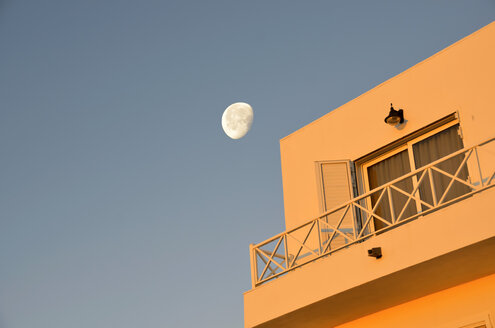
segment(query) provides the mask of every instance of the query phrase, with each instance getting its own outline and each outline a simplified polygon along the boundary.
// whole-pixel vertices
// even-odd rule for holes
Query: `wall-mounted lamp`
[[[373,257],[377,259],[381,258],[382,256],[382,254],[381,247],[375,247],[377,248],[372,248],[368,250],[368,256]]]
[[[395,126],[404,122],[403,110],[401,109],[398,110],[398,111],[393,108],[392,103],[391,106],[389,114],[384,120],[385,122],[386,123],[392,126]]]

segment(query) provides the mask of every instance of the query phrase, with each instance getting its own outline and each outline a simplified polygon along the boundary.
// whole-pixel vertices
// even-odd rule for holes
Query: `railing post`
[[[478,170],[480,182],[480,188],[482,188],[484,184],[483,181],[483,177],[482,173],[481,166],[478,153],[478,146],[476,146],[474,147],[476,158],[476,159]]]
[[[433,179],[431,167],[430,167],[426,170],[428,170],[429,179],[431,192],[432,193],[433,205],[435,207],[437,206],[437,202],[436,191],[434,184],[434,179]]]
[[[387,225],[386,229],[392,228],[404,222],[410,221],[434,210],[441,205],[448,205],[475,193],[495,186],[495,174],[490,166],[490,172],[482,172],[481,168],[482,164],[478,152],[479,147],[495,140],[493,137],[492,139],[471,148],[459,150],[387,183],[352,199],[340,206],[325,212],[315,219],[279,234],[257,245],[250,244],[250,258],[252,287],[253,289],[271,279],[322,257],[326,254],[332,240],[342,224],[348,212],[352,210],[354,240],[350,243],[355,243],[375,235],[376,231],[368,227],[372,219],[378,217],[375,213],[376,208],[386,193],[389,200],[389,208],[391,212],[392,223]],[[476,161],[473,165],[474,170],[467,171],[476,171],[475,163],[480,176],[480,188],[473,187],[473,183],[469,182],[468,186],[472,188],[471,192],[466,193],[454,199],[444,202],[447,193],[455,181],[466,184],[458,176],[464,166],[469,166],[469,159],[474,150]],[[461,154],[467,154],[453,175],[435,167],[439,164]],[[433,206],[421,199],[420,184],[427,178],[424,174],[428,174],[432,196]],[[451,179],[441,197],[437,197],[437,190],[439,186],[435,186],[434,171]],[[399,214],[395,215],[395,208],[398,204],[393,201],[393,192],[398,192],[408,197],[407,201]],[[416,206],[421,209],[424,203],[428,208],[415,214],[400,220],[407,207],[412,201],[416,201]],[[323,217],[336,213],[342,209],[346,209],[335,228],[324,221]],[[413,192],[409,193],[393,184],[411,178],[414,182]],[[305,244],[312,233],[312,229],[317,229],[318,245],[318,251],[316,254],[313,248]],[[288,239],[289,234],[296,234],[297,231],[302,232],[307,225],[311,225],[302,242],[292,235],[291,236],[296,243],[292,244]],[[301,250],[305,247],[317,257],[297,263]],[[328,224],[333,230],[325,246],[321,240],[325,238],[322,229],[322,225]],[[285,268],[272,258],[276,257],[281,258],[281,254],[276,253],[282,243],[284,244]],[[370,202],[368,202],[372,195],[381,191],[380,196],[376,202],[375,206],[368,209]],[[273,252],[264,251],[261,247],[273,242],[277,242]],[[259,276],[258,270],[258,257],[266,265]],[[271,262],[283,271],[277,272],[270,267]],[[348,237],[345,245],[335,248],[332,252],[347,247]],[[291,255],[288,248],[289,244],[295,245],[293,250]],[[264,278],[265,273],[268,268],[272,273]],[[301,258],[309,254],[307,251]]]
[[[320,224],[320,220],[319,217],[316,221],[317,225],[318,235],[318,255],[321,255],[322,252],[321,247],[321,233],[320,229],[321,231]]]
[[[395,224],[395,208],[393,202],[392,196],[391,193],[390,186],[389,186],[385,188],[387,188],[387,194],[389,202],[389,206],[391,214],[392,224]]]
[[[286,234],[283,236],[284,240],[284,246],[285,254],[286,270],[289,270],[290,266],[290,261],[288,247],[287,236]]]
[[[257,278],[256,258],[255,249],[253,244],[251,244],[249,245],[250,249],[250,256],[251,276],[252,288],[253,290],[256,286]]]

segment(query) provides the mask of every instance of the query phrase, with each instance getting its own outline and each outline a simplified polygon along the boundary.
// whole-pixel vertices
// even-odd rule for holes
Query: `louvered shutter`
[[[342,204],[349,200],[353,197],[352,180],[350,169],[350,163],[347,161],[325,162],[321,163],[321,170],[322,202],[324,212]]]
[[[326,212],[346,203],[354,197],[355,193],[355,180],[352,162],[348,161],[330,161],[318,163],[320,186],[321,211]],[[332,240],[329,248],[337,248],[349,242],[342,235],[333,233],[333,227],[337,226],[342,218],[341,226],[338,226],[338,230],[349,236],[353,234],[354,220],[355,220],[353,208],[349,209],[345,215],[346,210],[343,208],[324,217],[323,221],[329,224],[320,226],[323,245],[328,242],[331,237]]]

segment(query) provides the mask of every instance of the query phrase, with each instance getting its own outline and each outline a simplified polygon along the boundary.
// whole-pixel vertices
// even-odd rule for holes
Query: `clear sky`
[[[242,293],[250,288],[248,244],[262,241],[284,230],[279,140],[285,136],[487,24],[495,18],[495,1],[368,1],[248,1],[84,0],[0,0],[0,328],[74,328],[197,327],[230,328],[243,326]],[[252,129],[244,139],[231,140],[222,132],[220,120],[223,110],[232,103],[240,101],[251,103],[255,114]]]

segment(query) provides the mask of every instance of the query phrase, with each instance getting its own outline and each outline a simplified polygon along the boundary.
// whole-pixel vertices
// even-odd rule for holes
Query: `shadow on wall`
[[[404,122],[401,124],[397,124],[399,125],[395,126],[396,129],[400,131],[401,130],[403,130],[406,125],[408,121],[409,120],[404,119]]]

